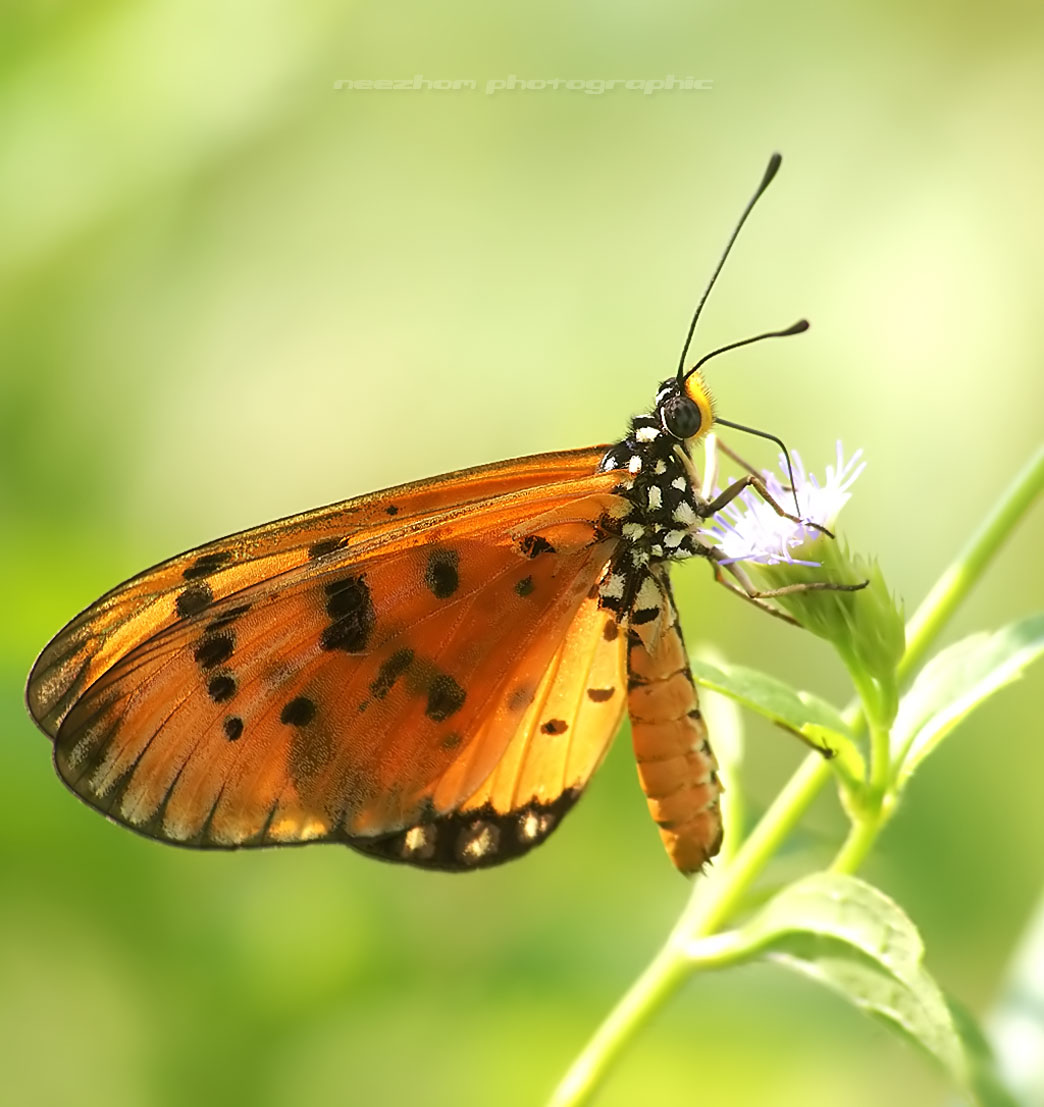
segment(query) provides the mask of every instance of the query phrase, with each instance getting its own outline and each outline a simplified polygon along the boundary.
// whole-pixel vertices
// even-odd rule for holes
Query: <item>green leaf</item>
[[[1020,939],[1006,975],[1006,980],[996,1005],[987,1020],[990,1035],[998,1060],[998,1066],[1012,1088],[1026,1104],[1044,1104],[1044,897],[1042,897]]]
[[[739,930],[695,942],[686,950],[697,966],[720,967],[756,958],[771,960],[819,981],[935,1059],[960,1089],[973,1089],[978,1102],[994,1107],[1009,1107],[1002,1094],[991,1095],[989,1081],[979,1079],[981,1035],[973,1025],[956,1020],[943,993],[923,965],[923,944],[915,926],[898,905],[879,890],[853,876],[819,872],[788,886]],[[969,1033],[968,1049],[961,1030]]]
[[[837,755],[835,766],[850,783],[861,781],[865,774],[862,757],[855,745],[850,730],[837,710],[828,702],[808,692],[794,689],[782,681],[760,671],[724,662],[714,665],[697,658],[690,658],[690,669],[697,684],[723,694],[796,734],[818,749],[830,749]]]
[[[993,633],[985,632],[970,636],[942,651],[926,664],[902,700],[892,733],[893,760],[897,784],[901,787],[920,764],[968,713],[1001,688],[1019,678],[1025,669],[1044,652],[1044,613],[1037,613],[1015,622]]]
[[[947,1002],[955,1025],[962,1040],[970,1069],[970,1083],[978,1103],[994,1107],[1020,1107],[1020,1102],[1002,1081],[1001,1068],[987,1037],[973,1015],[951,996],[947,996]],[[1027,1104],[1041,1101],[1039,1097],[1025,1096],[1022,1102]]]

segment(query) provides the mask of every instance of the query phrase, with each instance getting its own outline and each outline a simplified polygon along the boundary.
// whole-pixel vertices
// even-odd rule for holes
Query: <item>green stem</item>
[[[853,821],[845,840],[829,867],[834,872],[852,874],[859,868],[868,855],[883,825],[883,820],[880,814],[862,816]]]
[[[931,644],[1035,499],[1044,489],[1044,446],[1042,446],[1017,475],[1014,480],[997,501],[990,515],[976,530],[951,564],[938,579],[907,624],[907,647],[898,667],[899,680],[903,681],[920,661]]]
[[[855,657],[845,655],[844,660],[858,695],[859,712],[863,720],[869,727],[870,774],[862,805],[870,814],[879,807],[887,788],[890,771],[890,718],[884,718],[880,690]],[[847,710],[854,714],[856,709],[854,702]]]
[[[697,887],[668,941],[608,1016],[571,1067],[550,1101],[553,1107],[573,1107],[589,1100],[627,1043],[694,969],[685,949],[696,938],[716,932],[740,906],[754,880],[802,816],[832,774],[829,764],[818,752],[808,755],[733,857],[731,864]],[[1044,451],[1042,447],[999,499],[995,507],[929,593],[907,624],[907,647],[897,669],[900,680],[911,673],[1044,485]],[[856,820],[832,867],[837,871],[852,872],[863,861],[892,810],[888,804],[871,817]],[[858,698],[846,708],[843,716],[857,738],[866,723]]]
[[[942,628],[973,586],[1021,518],[1044,488],[1044,447],[1041,447],[1017,475],[989,515],[978,528],[929,592],[907,624],[907,645],[898,667],[899,682],[910,676]],[[896,804],[893,799],[875,812],[871,811],[854,820],[844,843],[830,866],[833,871],[852,873],[861,865],[894,812]]]
[[[615,1007],[573,1063],[549,1101],[549,1107],[574,1107],[589,1100],[626,1044],[660,1007],[682,984],[689,974],[688,962],[669,939]]]
[[[793,829],[806,809],[832,772],[829,762],[822,754],[812,753],[807,756],[737,851],[729,868],[715,874],[715,878],[696,888],[674,933],[684,933],[690,938],[712,934],[736,911],[754,879]]]

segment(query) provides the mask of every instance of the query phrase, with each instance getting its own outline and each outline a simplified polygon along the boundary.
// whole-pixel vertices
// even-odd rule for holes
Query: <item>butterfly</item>
[[[756,479],[748,476],[714,499],[702,493],[690,452],[717,423],[750,430],[717,418],[700,367],[683,369],[699,313],[743,222],[780,165],[776,154],[744,212],[692,320],[677,374],[660,384],[652,411],[635,417],[620,442],[484,465],[373,493],[240,532],[175,557],[119,585],[71,621],[43,650],[30,673],[26,699],[33,719],[52,741],[56,772],[74,793],[116,822],[155,839],[184,846],[221,849],[337,841],[376,858],[439,870],[472,871],[519,857],[547,839],[578,799],[628,713],[641,784],[670,860],[685,874],[701,870],[721,846],[720,780],[689,667],[669,576],[671,562],[718,553],[700,538],[700,524]],[[804,329],[806,323],[718,350]]]

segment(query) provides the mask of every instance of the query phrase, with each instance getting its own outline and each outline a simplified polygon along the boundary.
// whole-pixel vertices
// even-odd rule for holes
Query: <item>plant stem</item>
[[[789,834],[831,773],[830,763],[822,754],[812,753],[806,757],[733,857],[732,864],[713,881],[696,888],[675,932],[684,932],[689,939],[714,933],[736,910],[754,879]]]
[[[689,963],[669,939],[617,1004],[573,1063],[549,1101],[549,1107],[574,1107],[589,1100],[624,1046],[689,975]]]
[[[868,855],[880,831],[882,824],[880,816],[865,816],[853,821],[845,840],[829,867],[832,872],[852,874],[857,870]]]
[[[898,667],[899,681],[909,676],[928,648],[1035,499],[1044,489],[1044,446],[1041,446],[996,502],[990,515],[981,523],[951,564],[938,579],[907,624],[907,647]]]
[[[948,568],[943,573],[907,623],[907,648],[899,663],[897,676],[900,683],[913,672],[942,628],[973,586],[1031,504],[1044,488],[1044,447],[1041,447],[1018,474]],[[878,836],[893,814],[896,806],[894,799],[854,820],[844,843],[830,866],[831,871],[853,873],[868,855]]]
[[[754,880],[796,824],[831,775],[829,763],[819,753],[809,753],[725,869],[698,885],[669,939],[623,997],[579,1055],[552,1096],[551,1107],[573,1107],[589,1100],[626,1044],[688,976],[694,967],[684,951],[693,939],[715,933],[739,907]],[[1042,447],[1014,480],[907,623],[907,646],[898,667],[899,680],[909,676],[1044,485],[1044,451]],[[832,866],[835,871],[852,872],[863,862],[894,806],[885,804],[872,814],[856,819]],[[858,698],[845,709],[844,716],[856,737],[867,724]]]

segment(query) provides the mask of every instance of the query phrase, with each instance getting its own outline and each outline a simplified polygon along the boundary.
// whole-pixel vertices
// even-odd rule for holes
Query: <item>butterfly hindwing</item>
[[[358,850],[383,859],[448,870],[466,870],[498,864],[521,855],[546,840],[578,798],[612,742],[626,705],[625,638],[615,619],[599,608],[596,598],[585,598],[519,718],[513,717],[510,695],[477,736],[477,747],[503,749],[494,769],[464,804],[452,804],[448,815],[429,813],[428,817],[397,833],[348,841]],[[461,764],[441,782],[450,795],[466,767]],[[514,688],[527,688],[514,676]],[[502,734],[510,734],[505,746]]]

